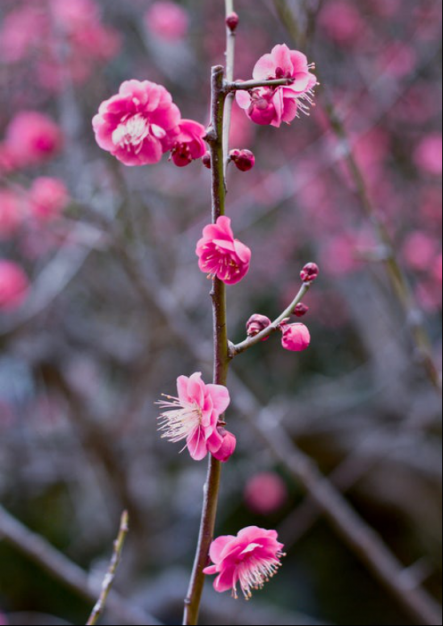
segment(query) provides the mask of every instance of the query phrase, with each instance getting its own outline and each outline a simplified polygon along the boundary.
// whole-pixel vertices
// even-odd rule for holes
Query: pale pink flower
[[[148,30],[160,38],[170,42],[182,40],[187,34],[189,27],[189,18],[187,13],[184,8],[174,2],[163,0],[152,3],[145,16],[145,23]]]
[[[93,125],[97,142],[100,147],[113,155],[127,166],[139,166],[157,163],[161,160],[163,154],[171,148],[177,135],[177,127],[180,122],[180,112],[177,106],[173,103],[171,94],[162,86],[148,81],[141,82],[136,80],[123,82],[120,88],[119,93],[101,104],[98,115],[93,118]]]
[[[260,125],[271,125],[279,128],[282,123],[291,123],[301,112],[308,113],[309,105],[313,103],[313,90],[317,83],[317,78],[311,71],[315,66],[309,64],[306,56],[302,52],[290,50],[286,44],[275,46],[271,53],[263,56],[257,63],[254,69],[253,78],[257,81],[263,81],[286,78],[294,79],[292,84],[287,86],[257,88],[251,91],[238,91],[236,97],[238,105],[245,110],[249,118],[254,122]]]
[[[421,231],[417,231],[408,235],[403,247],[403,254],[406,261],[410,268],[417,271],[427,272],[431,269],[438,251],[438,240],[425,232]]]
[[[0,260],[0,310],[8,311],[12,311],[18,308],[22,305],[28,294],[29,288],[29,282],[23,270],[16,264],[12,262],[4,260]]]
[[[284,324],[281,328],[283,334],[282,339],[282,345],[287,350],[295,352],[301,352],[305,350],[310,346],[311,340],[311,336],[309,331],[305,324],[297,323],[295,324]]]
[[[8,189],[0,189],[0,240],[5,240],[14,235],[21,224],[24,216],[24,207],[22,199],[19,196]]]
[[[236,444],[235,436],[223,429],[223,424],[220,420],[230,403],[230,397],[228,389],[222,385],[204,384],[201,373],[195,373],[191,377],[181,376],[177,381],[178,397],[165,396],[166,399],[158,403],[164,412],[159,416],[161,436],[174,443],[186,441],[186,445],[192,458],[197,461],[204,459],[209,452],[220,461],[225,462],[233,454]]]
[[[69,198],[69,194],[63,181],[54,178],[46,177],[40,177],[35,180],[31,188],[29,196],[30,204],[30,209],[33,215],[38,219],[42,221],[50,221],[58,217],[68,204]]]
[[[182,120],[178,127],[178,134],[175,138],[173,147],[171,151],[171,158],[175,165],[179,167],[184,167],[201,158],[205,155],[207,150],[204,140],[206,130],[204,126],[197,122],[192,120]]]
[[[32,6],[22,6],[12,11],[4,17],[0,30],[0,56],[5,63],[16,63],[23,60],[25,57],[41,46],[42,39],[47,33],[47,18],[44,13],[38,7]]]
[[[245,599],[251,599],[253,590],[262,589],[266,582],[275,576],[281,566],[281,559],[284,555],[283,551],[284,545],[278,542],[278,535],[276,531],[263,529],[253,526],[241,530],[237,536],[221,536],[213,542],[210,549],[210,559],[215,564],[203,570],[206,575],[218,575],[214,583],[215,590],[220,593],[232,590],[233,596],[237,598],[237,588],[239,584]]]
[[[443,171],[443,142],[441,133],[431,133],[420,142],[415,152],[415,161],[418,167],[424,171],[434,175],[441,176]]]
[[[5,143],[16,164],[21,167],[36,165],[51,159],[60,151],[63,139],[61,130],[57,124],[50,118],[44,114],[34,111],[22,111],[15,116],[6,130]]]
[[[251,257],[251,250],[245,245],[235,238],[231,226],[231,219],[225,216],[218,218],[216,224],[212,224],[205,227],[203,231],[203,238],[198,242],[196,252],[199,258],[199,266],[202,272],[207,273],[212,277],[216,277],[226,284],[233,285],[239,282],[245,277],[249,270]]]
[[[268,515],[280,509],[285,503],[288,497],[288,493],[286,485],[284,481],[278,474],[271,472],[265,472],[256,475],[251,478],[246,485],[244,497],[249,508],[263,515]]]

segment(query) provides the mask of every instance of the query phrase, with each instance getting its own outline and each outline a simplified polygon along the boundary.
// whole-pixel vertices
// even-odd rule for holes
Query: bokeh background
[[[210,66],[223,62],[225,43],[222,0],[177,2],[140,0],[0,0],[0,472],[0,624],[84,623],[92,605],[41,569],[2,533],[4,510],[43,537],[99,582],[107,565],[122,509],[130,510],[131,528],[115,587],[129,605],[148,611],[165,624],[179,624],[196,542],[205,468],[158,437],[154,402],[164,393],[174,393],[176,376],[201,370],[209,380],[211,369],[211,315],[207,281],[198,269],[193,250],[209,215],[210,173],[198,162],[183,170],[168,162],[139,169],[125,168],[97,148],[90,123],[98,108],[128,77],[164,83],[186,116],[207,123]],[[278,42],[301,48],[316,62],[321,83],[312,115],[279,130],[254,126],[237,107],[233,112],[232,147],[254,149],[258,162],[252,173],[230,172],[228,206],[236,234],[253,249],[253,263],[247,281],[229,290],[230,337],[237,342],[245,336],[245,322],[254,311],[276,317],[299,290],[299,270],[307,261],[317,261],[323,273],[306,299],[313,343],[302,356],[283,351],[277,337],[238,358],[232,366],[233,404],[228,425],[238,438],[239,450],[224,472],[217,534],[233,534],[248,524],[278,529],[289,553],[278,577],[249,603],[219,596],[207,585],[201,621],[206,624],[417,624],[306,499],[306,493],[254,429],[254,420],[278,420],[290,439],[331,478],[368,525],[373,527],[409,572],[412,586],[421,584],[441,602],[441,401],[425,372],[410,331],[419,322],[430,336],[434,361],[441,368],[441,307],[442,257],[441,2],[432,0],[238,0],[237,78],[249,79],[256,60]],[[350,148],[363,176],[372,208],[387,229],[418,306],[400,307],[382,262],[387,253],[378,241],[347,159]],[[331,123],[331,106],[343,122],[341,129]]]

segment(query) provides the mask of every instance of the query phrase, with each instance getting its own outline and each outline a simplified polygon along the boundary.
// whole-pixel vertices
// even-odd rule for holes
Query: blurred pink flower
[[[8,311],[12,311],[20,307],[27,297],[29,289],[29,282],[23,270],[15,263],[4,260],[0,260],[0,310]]]
[[[145,23],[148,30],[160,38],[170,42],[182,40],[187,35],[189,27],[189,18],[187,13],[184,8],[174,2],[163,0],[152,3],[145,16]]]
[[[218,575],[214,583],[215,590],[220,593],[232,590],[233,595],[237,598],[237,585],[240,584],[241,591],[246,599],[251,599],[253,590],[262,589],[265,583],[276,574],[281,566],[281,559],[284,555],[283,551],[284,545],[278,542],[278,533],[273,530],[266,530],[253,526],[241,530],[237,537],[231,536],[221,536],[213,542],[210,549],[210,559],[215,564],[203,570],[206,575]]]
[[[15,234],[22,222],[24,217],[24,209],[23,200],[19,196],[8,189],[0,189],[0,240],[4,240],[8,239]]]
[[[364,22],[360,12],[353,2],[348,2],[345,0],[334,0],[327,3],[326,4],[320,14],[319,23],[328,36],[337,44],[346,46],[355,44],[362,40],[362,33],[365,28]]]
[[[212,277],[216,277],[226,284],[233,285],[239,282],[245,277],[249,270],[251,257],[251,250],[245,245],[238,240],[234,239],[230,218],[223,216],[218,218],[217,223],[206,226],[203,232],[203,238],[198,242],[196,252],[199,259],[199,266],[202,272],[207,273]]]
[[[38,219],[42,221],[50,221],[58,217],[68,203],[69,199],[69,194],[63,181],[54,178],[44,177],[40,177],[35,180],[31,188],[29,196],[30,202],[30,208],[33,215]]]
[[[294,324],[286,324],[282,326],[282,345],[287,350],[295,352],[301,352],[309,348],[311,341],[311,336],[308,328],[303,324],[298,323]]]
[[[268,87],[258,88],[251,91],[238,91],[236,97],[238,105],[245,110],[249,118],[254,122],[260,125],[271,125],[279,128],[283,122],[290,123],[297,117],[300,111],[306,113],[308,109],[308,105],[312,103],[313,90],[317,83],[317,77],[309,71],[315,66],[309,64],[306,56],[298,51],[291,51],[286,44],[275,46],[271,53],[261,57],[254,68],[253,77],[255,81],[264,81],[285,78],[291,78],[295,81],[289,86],[272,88]]]
[[[120,88],[119,93],[101,104],[98,115],[93,118],[93,126],[97,142],[100,147],[113,155],[127,166],[139,166],[157,163],[161,160],[163,154],[171,148],[171,144],[177,136],[177,127],[180,122],[180,112],[177,106],[173,103],[171,94],[162,86],[148,81],[129,80],[123,83]]]
[[[4,17],[0,29],[0,56],[5,63],[16,63],[22,60],[40,46],[44,37],[47,33],[47,19],[45,15],[38,7],[32,6],[23,6],[12,11]]]
[[[184,167],[201,158],[207,153],[206,145],[203,139],[206,133],[205,127],[196,121],[190,120],[182,120],[178,127],[178,134],[174,141],[173,147],[171,151],[171,158],[175,165],[179,167]]]
[[[287,488],[284,481],[278,474],[270,472],[265,472],[256,475],[251,478],[246,485],[244,497],[247,505],[254,511],[263,515],[267,515],[279,510],[286,501],[288,496]]]
[[[441,177],[443,170],[443,139],[441,133],[432,133],[425,137],[419,144],[415,152],[415,161],[418,167],[424,171]]]
[[[412,269],[417,271],[428,272],[432,271],[439,245],[437,239],[421,231],[416,231],[408,236],[403,247],[403,255],[408,266]]]
[[[221,428],[220,419],[230,404],[230,397],[228,389],[224,386],[211,384],[207,385],[203,382],[201,373],[195,373],[189,378],[185,376],[179,377],[177,381],[178,397],[165,396],[165,400],[158,402],[163,411],[159,418],[162,436],[175,444],[186,439],[186,445],[192,458],[197,461],[204,459],[209,452],[220,461],[225,462],[234,452],[236,443],[234,435]]]
[[[9,125],[6,131],[5,140],[6,146],[17,166],[22,167],[37,165],[51,159],[60,151],[63,141],[62,132],[58,125],[50,118],[46,115],[35,111],[22,111],[15,116]]]

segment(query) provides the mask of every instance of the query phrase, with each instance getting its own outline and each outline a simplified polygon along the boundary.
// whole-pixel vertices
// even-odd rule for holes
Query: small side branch
[[[269,337],[279,329],[283,321],[294,313],[296,306],[300,304],[312,285],[312,281],[308,283],[304,283],[298,294],[288,308],[269,326],[257,335],[248,338],[242,342],[236,345],[230,343],[230,357],[233,358],[238,355],[245,352],[252,347],[263,341]]]
[[[117,569],[120,562],[124,545],[129,529],[129,519],[128,512],[126,511],[122,514],[118,536],[114,544],[113,555],[104,579],[102,585],[101,593],[88,621],[86,626],[94,626],[98,621],[104,611],[107,600],[116,576]]]
[[[268,87],[291,86],[294,82],[294,78],[284,78],[282,79],[277,79],[265,81],[254,81],[254,80],[242,82],[225,82],[225,90],[229,93],[237,91],[247,91],[252,90],[257,88]]]

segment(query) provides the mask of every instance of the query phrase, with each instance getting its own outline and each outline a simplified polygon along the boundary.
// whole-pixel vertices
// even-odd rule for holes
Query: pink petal
[[[222,572],[214,582],[214,588],[217,592],[222,593],[228,591],[234,587],[235,568],[234,566],[230,566]]]
[[[275,77],[276,65],[272,54],[266,54],[260,58],[256,65],[253,72],[253,78],[258,81],[267,80],[271,78]]]
[[[201,428],[197,428],[192,435],[191,434],[187,441],[187,445],[190,454],[192,458],[196,461],[201,461],[206,457],[208,452],[203,429]]]
[[[226,411],[230,404],[230,395],[229,391],[225,386],[219,385],[209,384],[206,388],[208,392],[212,398],[214,408],[220,416]]]
[[[177,384],[178,396],[180,400],[181,401],[185,403],[189,403],[190,399],[188,393],[188,386],[189,378],[185,376],[180,376],[177,380]]]
[[[291,52],[287,45],[284,44],[275,46],[272,51],[272,56],[275,68],[280,68],[284,71],[285,75],[292,76],[294,70],[293,65],[291,58]]]
[[[241,109],[248,110],[251,105],[252,100],[250,95],[249,92],[245,91],[237,91],[236,96],[236,101],[238,105]]]
[[[205,394],[205,385],[202,379],[202,373],[195,373],[189,378],[188,383],[188,396],[191,402],[196,402],[201,408],[204,404]]]
[[[299,73],[304,73],[308,71],[308,59],[305,54],[299,51],[290,51],[291,62],[292,62],[294,74],[295,75]]]
[[[213,431],[208,430],[207,437],[207,447],[210,453],[217,458],[216,455],[218,451],[219,451],[223,444],[223,438],[221,434],[216,429]]]
[[[223,557],[223,552],[227,546],[237,539],[233,536],[223,536],[216,539],[212,544],[210,550],[210,558],[212,562],[216,564],[220,562]]]
[[[217,567],[215,566],[209,566],[203,570],[203,573],[206,575],[214,575],[218,573]]]

